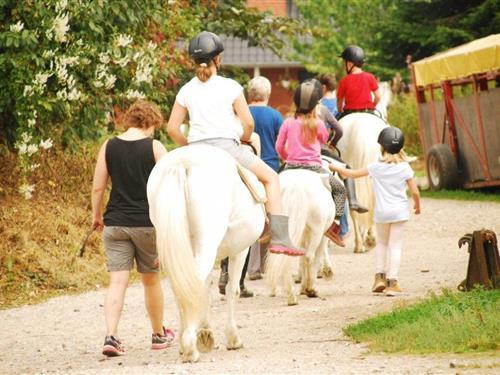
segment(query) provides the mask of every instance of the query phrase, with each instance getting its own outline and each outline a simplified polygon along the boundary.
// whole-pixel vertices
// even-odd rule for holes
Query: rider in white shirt
[[[218,76],[217,71],[220,66],[220,54],[224,49],[222,42],[216,34],[204,31],[200,33],[191,40],[189,46],[189,53],[193,59],[196,66],[196,76],[189,82],[183,86],[177,95],[167,127],[168,134],[178,144],[182,146],[186,145],[207,144],[223,149],[233,156],[241,165],[252,171],[263,184],[265,188],[268,200],[266,204],[269,219],[270,243],[268,248],[270,252],[296,256],[300,256],[305,254],[304,250],[295,247],[290,240],[288,229],[288,217],[282,214],[280,186],[277,173],[256,156],[246,149],[239,147],[241,142],[248,142],[253,131],[254,122],[243,93],[243,88],[234,80]],[[190,121],[190,129],[187,139],[179,129],[188,113]]]

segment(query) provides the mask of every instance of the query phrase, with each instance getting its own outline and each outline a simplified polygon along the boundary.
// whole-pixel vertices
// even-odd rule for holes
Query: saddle
[[[469,260],[466,279],[461,282],[458,286],[458,290],[465,291],[471,290],[475,285],[481,285],[487,289],[500,289],[500,263],[498,245],[496,235],[493,231],[484,229],[475,231],[471,234],[465,234],[458,242],[459,248],[466,244],[468,245],[468,251],[470,255]]]

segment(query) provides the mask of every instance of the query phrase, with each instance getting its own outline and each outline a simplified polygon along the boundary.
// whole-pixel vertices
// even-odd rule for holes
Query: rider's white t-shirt
[[[188,110],[190,122],[190,127],[188,135],[188,143],[207,139],[220,138],[234,139],[238,141],[243,133],[243,129],[240,121],[233,109],[233,103],[243,91],[243,87],[234,80],[214,75],[207,81],[202,83],[196,76],[182,87],[177,95],[176,100],[179,104]]]
[[[379,223],[390,223],[409,220],[409,209],[408,198],[406,194],[407,180],[413,177],[413,171],[407,162],[395,163],[376,162],[368,165],[368,172],[373,181],[375,197],[374,222]]]

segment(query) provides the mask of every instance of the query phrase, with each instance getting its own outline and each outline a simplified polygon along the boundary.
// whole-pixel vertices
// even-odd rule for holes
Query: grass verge
[[[414,305],[398,308],[389,313],[384,313],[372,318],[344,327],[344,332],[358,342],[368,342],[371,349],[377,351],[419,354],[452,352],[456,353],[494,351],[499,349],[500,335],[500,290],[486,291],[480,288],[467,293],[451,292],[445,289],[442,295],[438,296],[434,294],[422,301]]]
[[[492,189],[492,190],[477,191],[469,190],[443,190],[437,191],[427,190],[423,190],[420,192],[422,197],[437,199],[449,199],[453,200],[476,201],[488,201],[500,203],[500,192],[497,188],[496,190]]]

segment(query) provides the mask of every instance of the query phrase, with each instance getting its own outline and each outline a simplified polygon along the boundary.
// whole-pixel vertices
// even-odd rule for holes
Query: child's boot
[[[357,199],[355,184],[355,182],[353,178],[345,178],[344,183],[346,190],[348,198],[349,206],[350,209],[359,213],[364,213],[368,212],[368,209],[360,204]]]
[[[294,246],[293,245],[290,239],[288,225],[288,216],[280,215],[273,215],[269,214],[269,225],[271,233],[271,238],[270,243],[268,249],[270,253],[284,254],[294,256],[300,256],[305,255],[305,251],[301,249]]]
[[[388,279],[387,282],[387,286],[385,290],[386,297],[387,296],[395,296],[399,295],[402,291],[398,284],[398,283],[397,279]]]
[[[375,276],[374,285],[373,283],[372,292],[375,293],[382,293],[386,288],[386,277],[385,273],[376,273]]]
[[[325,236],[335,243],[336,244],[341,247],[345,247],[345,244],[340,235],[341,226],[334,221],[325,234]]]

